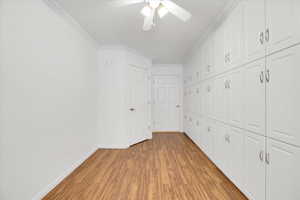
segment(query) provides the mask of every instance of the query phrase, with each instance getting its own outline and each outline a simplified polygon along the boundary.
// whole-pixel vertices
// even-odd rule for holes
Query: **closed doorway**
[[[181,114],[182,110],[181,89],[181,77],[177,75],[154,75],[153,78],[153,132],[177,132],[181,131]]]

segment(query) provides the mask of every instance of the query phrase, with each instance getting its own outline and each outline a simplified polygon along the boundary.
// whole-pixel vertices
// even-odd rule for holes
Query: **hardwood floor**
[[[194,143],[183,134],[178,133],[172,134],[157,133],[153,135],[153,140],[146,141],[133,146],[126,150],[99,150],[94,154],[76,170],[44,198],[44,200],[248,200],[215,166],[201,151]]]

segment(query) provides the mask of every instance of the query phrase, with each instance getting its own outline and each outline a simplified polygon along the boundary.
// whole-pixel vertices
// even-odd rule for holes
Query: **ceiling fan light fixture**
[[[146,17],[149,17],[151,15],[152,9],[152,7],[151,9],[148,5],[146,6],[141,10],[141,14]]]
[[[162,18],[166,15],[167,15],[169,11],[168,12],[168,8],[167,10],[164,6],[161,6],[158,11],[158,14],[160,18]]]

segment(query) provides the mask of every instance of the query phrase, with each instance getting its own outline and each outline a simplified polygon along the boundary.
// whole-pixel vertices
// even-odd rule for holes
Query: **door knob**
[[[136,110],[133,108],[128,109],[133,112],[134,111]]]

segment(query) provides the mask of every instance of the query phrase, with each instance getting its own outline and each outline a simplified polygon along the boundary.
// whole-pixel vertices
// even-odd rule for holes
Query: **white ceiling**
[[[182,63],[183,59],[187,52],[197,41],[222,10],[231,0],[172,0],[176,3],[191,12],[193,16],[191,20],[185,23],[181,21],[173,15],[169,14],[157,22],[157,26],[150,32],[142,32],[143,16],[139,13],[144,4],[133,5],[122,7],[112,7],[107,5],[108,0],[55,0],[98,41],[100,45],[123,45],[132,48],[153,59],[153,63]]]

